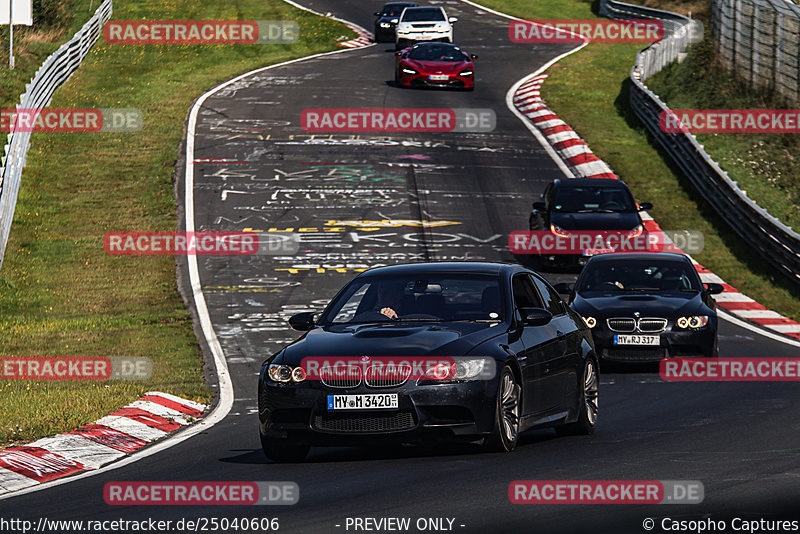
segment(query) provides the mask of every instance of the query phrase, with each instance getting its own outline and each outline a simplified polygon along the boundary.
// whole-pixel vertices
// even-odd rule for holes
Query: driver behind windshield
[[[400,310],[403,299],[404,289],[404,284],[393,283],[395,284],[383,284],[378,287],[376,307],[379,312],[390,319],[399,319],[398,311]]]

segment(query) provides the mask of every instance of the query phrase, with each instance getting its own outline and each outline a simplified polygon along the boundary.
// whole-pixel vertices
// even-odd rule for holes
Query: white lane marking
[[[717,311],[719,317],[735,325],[748,330],[764,337],[796,347],[800,347],[800,340],[792,339],[782,335],[765,330],[763,326],[758,326],[745,320],[740,319],[723,309],[718,308]]]

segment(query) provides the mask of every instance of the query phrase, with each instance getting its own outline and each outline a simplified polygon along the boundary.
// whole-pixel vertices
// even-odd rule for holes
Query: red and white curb
[[[346,25],[360,36],[358,38],[338,43],[338,46],[349,48],[360,48],[372,44],[372,34],[361,27],[350,23],[346,23]]]
[[[0,451],[0,494],[8,493],[74,474],[98,469],[146,446],[193,422],[206,411],[208,406],[161,392],[148,392],[140,399],[95,422],[68,433],[40,439],[27,445],[11,447]]]
[[[538,129],[555,152],[564,162],[575,177],[587,178],[618,179],[610,167],[592,152],[585,141],[568,125],[549,109],[541,97],[541,87],[548,74],[534,74],[523,80],[513,96],[513,103],[519,112]],[[713,296],[718,306],[737,317],[753,322],[769,330],[795,338],[800,339],[800,323],[767,308],[739,291],[689,256],[704,283],[718,283],[723,285],[724,289],[723,293]],[[660,225],[648,214],[642,211],[642,217],[646,231],[652,232],[661,231]]]

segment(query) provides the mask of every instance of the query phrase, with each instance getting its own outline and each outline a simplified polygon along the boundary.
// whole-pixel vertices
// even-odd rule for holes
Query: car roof
[[[389,275],[415,275],[424,273],[435,274],[470,274],[497,275],[525,270],[522,266],[517,264],[482,262],[429,262],[425,263],[402,264],[372,268],[363,272],[360,276]]]
[[[589,186],[612,187],[619,187],[628,188],[627,184],[621,180],[609,179],[585,178],[575,178],[573,179],[559,179],[555,181],[554,187],[582,187]]]
[[[663,252],[659,253],[612,253],[593,256],[587,263],[587,265],[597,263],[620,262],[625,262],[635,260],[660,261],[665,262],[690,262],[687,256],[678,253]]]

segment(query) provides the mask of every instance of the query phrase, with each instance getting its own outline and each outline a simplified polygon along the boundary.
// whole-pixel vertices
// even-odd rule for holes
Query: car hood
[[[553,211],[549,214],[551,223],[566,230],[630,230],[641,224],[641,220],[637,212],[603,213],[574,213]]]
[[[651,317],[655,316],[668,318],[684,315],[714,315],[713,311],[705,305],[699,293],[681,292],[668,292],[658,294],[636,293],[626,293],[619,295],[611,295],[605,292],[599,296],[585,296],[577,295],[571,307],[584,316],[607,317],[630,317],[635,312],[639,312],[642,317]]]
[[[432,74],[457,74],[466,68],[470,66],[470,62],[465,61],[457,62],[422,61],[407,59],[403,62],[421,73]]]
[[[457,323],[433,323],[417,324],[413,323],[342,325],[314,328],[297,341],[283,350],[280,362],[298,366],[304,357],[369,356],[464,356],[480,344],[507,331],[504,323],[483,323],[459,322]]]

